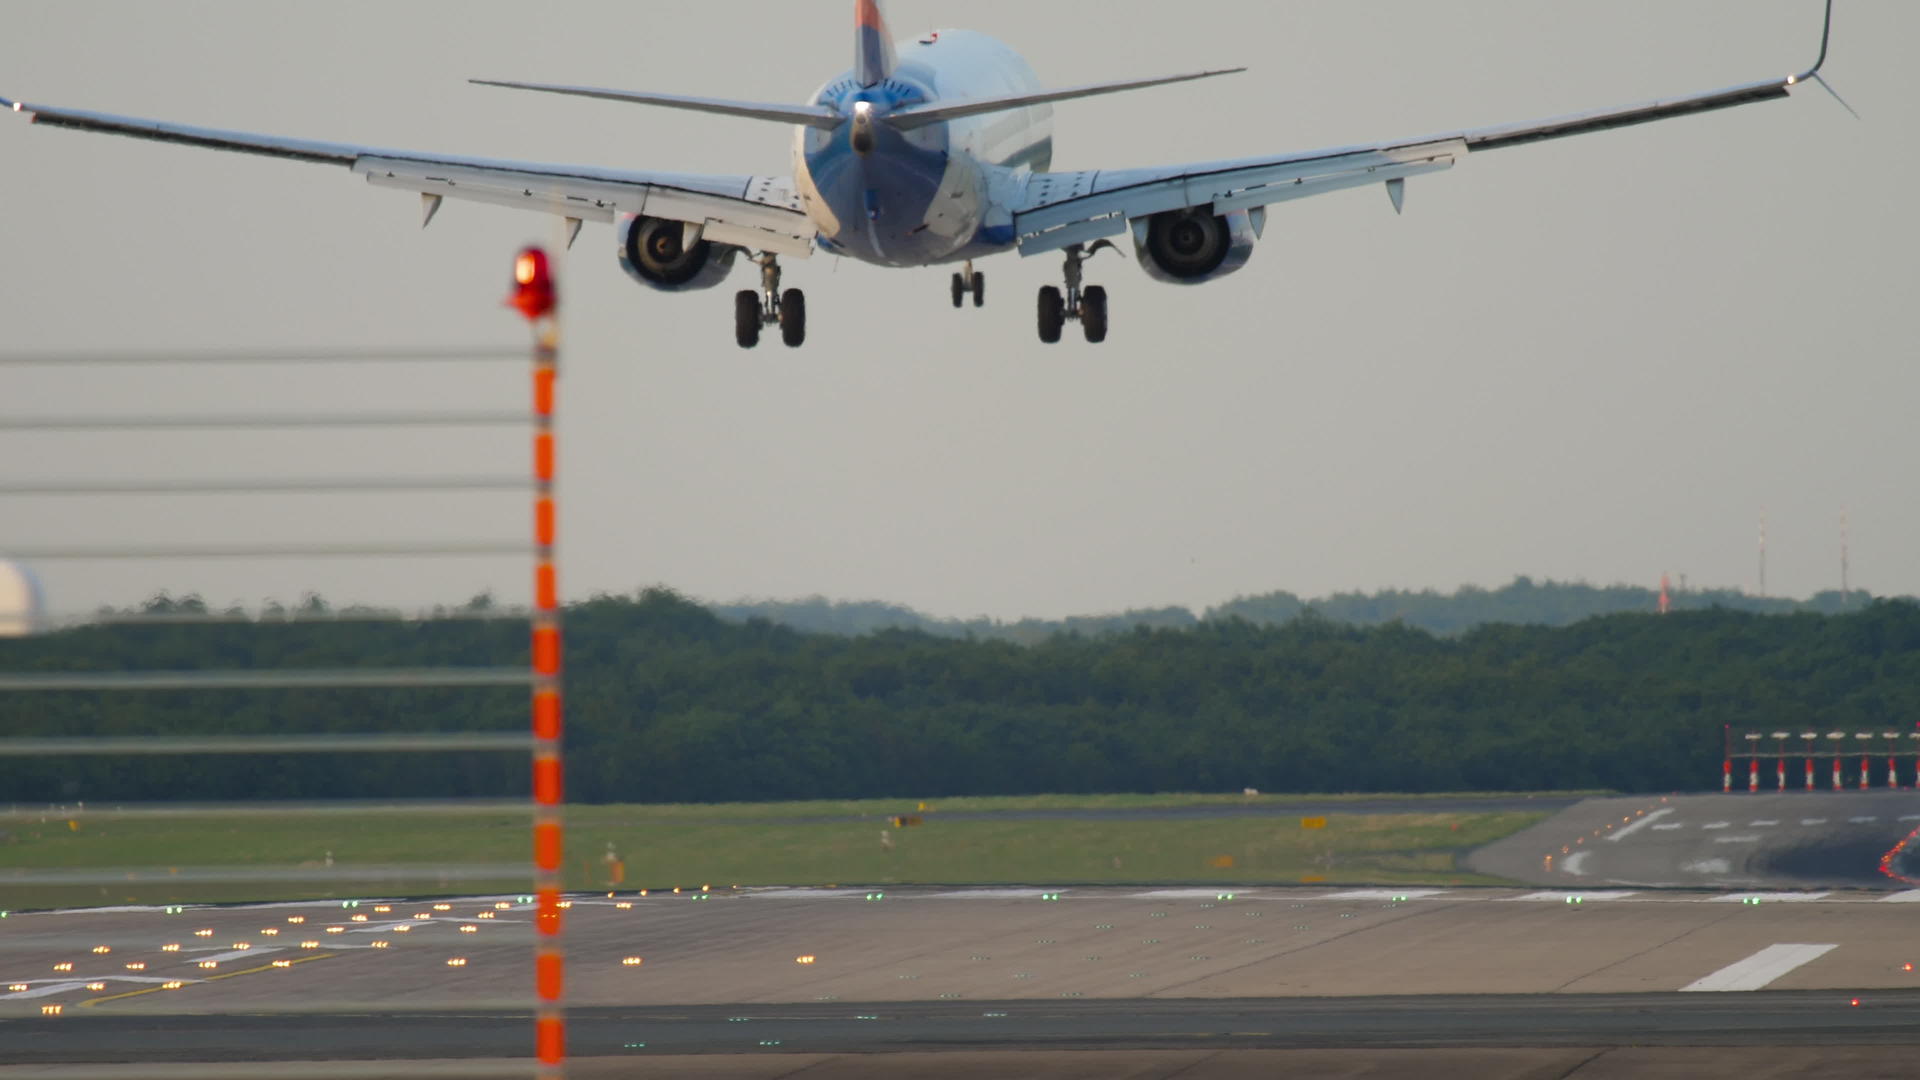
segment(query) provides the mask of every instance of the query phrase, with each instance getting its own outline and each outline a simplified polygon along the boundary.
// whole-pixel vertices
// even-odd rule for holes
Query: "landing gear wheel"
[[[1065,305],[1060,290],[1053,286],[1044,286],[1038,292],[1038,329],[1040,340],[1044,343],[1053,344],[1060,342],[1065,319]]]
[[[1086,287],[1082,300],[1081,319],[1086,339],[1090,343],[1097,344],[1105,341],[1108,334],[1108,302],[1106,290],[1101,286],[1094,285]]]
[[[741,349],[750,349],[756,347],[760,338],[762,311],[759,293],[749,290],[742,290],[736,294],[735,308],[736,340]]]
[[[957,309],[962,308],[966,291],[965,277],[957,272],[952,275],[951,284],[951,295],[953,307]]]
[[[806,335],[806,310],[804,293],[798,289],[788,289],[781,298],[779,318],[783,341],[788,347],[797,348],[804,343]]]
[[[984,306],[985,284],[984,272],[973,272],[971,279],[971,288],[974,306],[979,308]],[[956,293],[956,307],[957,305],[958,297]]]

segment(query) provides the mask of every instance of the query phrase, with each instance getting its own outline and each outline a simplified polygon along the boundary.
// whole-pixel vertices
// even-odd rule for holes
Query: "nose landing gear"
[[[735,295],[735,328],[737,345],[747,350],[756,347],[763,327],[779,325],[784,344],[795,349],[804,343],[806,335],[806,313],[804,293],[798,289],[780,290],[781,274],[776,255],[768,252],[755,258],[761,269],[762,283],[760,291],[742,290]]]
[[[1105,342],[1108,334],[1108,300],[1106,290],[1098,285],[1082,287],[1082,265],[1102,249],[1119,250],[1112,242],[1104,239],[1095,242],[1090,248],[1077,244],[1067,247],[1064,266],[1065,292],[1054,286],[1041,287],[1038,297],[1038,332],[1042,343],[1053,344],[1061,340],[1065,322],[1080,321],[1088,343]]]
[[[985,284],[984,273],[974,272],[971,260],[965,263],[963,271],[952,275],[951,286],[952,305],[957,309],[963,307],[963,300],[970,292],[975,308],[984,306]]]

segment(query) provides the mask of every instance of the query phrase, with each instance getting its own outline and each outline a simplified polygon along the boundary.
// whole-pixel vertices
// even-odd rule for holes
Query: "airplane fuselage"
[[[901,132],[880,122],[867,129],[870,144],[859,147],[854,124],[835,130],[797,128],[793,176],[823,250],[879,265],[901,267],[960,261],[1009,250],[1015,243],[1011,213],[993,194],[1026,172],[1048,170],[1052,154],[1052,106],[1043,104],[953,120]],[[862,86],[851,70],[826,84],[810,100],[852,117],[862,105],[878,116],[909,105],[1036,92],[1042,88],[1033,70],[1013,49],[988,35],[967,31],[943,31],[899,46],[898,63],[888,78],[874,86]]]

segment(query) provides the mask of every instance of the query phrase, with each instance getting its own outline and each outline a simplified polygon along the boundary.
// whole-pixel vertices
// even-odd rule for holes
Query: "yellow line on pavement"
[[[99,1004],[165,990],[165,986],[154,986],[146,988],[90,999],[80,1002],[81,1007],[93,1007]],[[272,962],[258,967],[215,975],[189,981],[183,980],[183,987],[213,981],[276,969]],[[291,959],[289,965],[327,958],[337,954],[318,953],[312,955]]]

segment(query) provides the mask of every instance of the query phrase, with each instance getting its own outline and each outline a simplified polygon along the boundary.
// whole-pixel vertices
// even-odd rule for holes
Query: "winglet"
[[[894,70],[896,59],[893,41],[879,0],[856,0],[855,9],[856,24],[855,69],[856,80],[864,87],[874,86],[886,80]]]
[[[1816,79],[1825,63],[1828,55],[1833,19],[1833,0],[1827,0],[1820,51],[1814,65],[1804,72],[1789,77],[1788,84]]]
[[[23,103],[16,101],[0,97],[0,109],[9,110],[16,112],[24,111]]]

